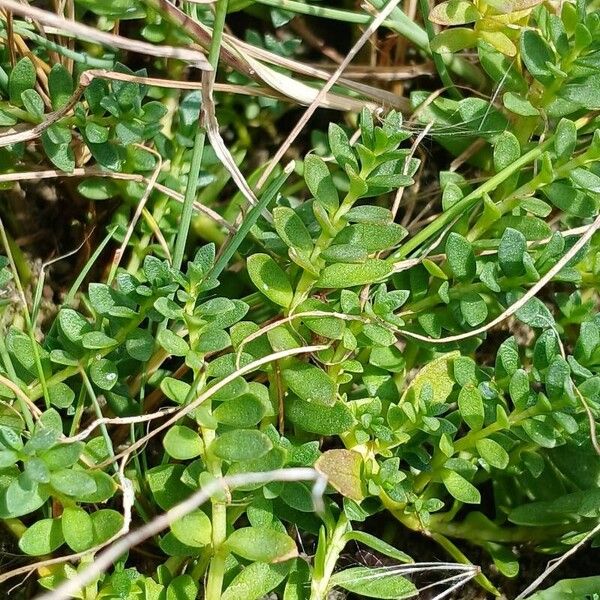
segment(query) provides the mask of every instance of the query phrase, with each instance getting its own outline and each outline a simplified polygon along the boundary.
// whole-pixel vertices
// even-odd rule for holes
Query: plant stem
[[[462,564],[472,565],[472,563],[457,546],[444,536],[437,533],[432,533],[431,535],[434,540],[439,544],[458,562]],[[496,596],[500,596],[500,593],[484,574],[480,572],[474,579],[486,590]]]
[[[225,571],[225,563],[227,554],[224,550],[223,545],[227,536],[227,507],[220,495],[212,499],[212,512],[211,516],[212,528],[212,545],[213,555],[210,562],[206,587],[205,598],[213,598],[218,600],[221,596]],[[216,435],[216,431],[208,428],[203,428],[202,431],[205,450],[205,461],[212,475],[216,477],[221,477],[221,461],[211,456],[209,448]]]
[[[19,380],[17,376],[9,354],[5,344],[5,337],[3,332],[0,336],[0,355],[5,369],[12,381],[19,385]],[[34,423],[29,408],[21,398],[16,394],[16,400],[19,406],[27,427],[28,431],[33,432],[34,428]],[[24,390],[23,390],[26,394],[28,393]]]
[[[199,124],[195,139],[189,173],[185,191],[181,219],[173,253],[173,267],[179,271],[182,264],[193,212],[193,205],[196,197],[198,180],[202,161],[206,137],[206,132]],[[211,44],[208,57],[208,61],[213,68],[217,69],[227,10],[228,0],[218,0],[216,8]]]
[[[523,155],[516,161],[486,181],[479,187],[455,204],[403,245],[389,258],[395,261],[405,258],[423,243],[440,231],[448,224],[474,206],[477,201],[482,198],[484,194],[491,192],[506,179],[528,164],[539,158],[542,154],[554,142],[552,137]]]
[[[327,549],[325,555],[322,574],[314,575],[312,580],[310,600],[326,600],[331,578],[340,555],[344,548],[346,543],[344,536],[349,528],[349,523],[347,518],[342,511],[335,527],[331,533],[327,538]]]
[[[93,405],[97,418],[101,419],[104,416],[95,393],[92,385],[84,369],[80,367],[79,371],[84,382],[85,387]],[[99,427],[106,445],[109,456],[115,458],[114,450],[111,438],[105,423],[101,423]],[[116,461],[112,460],[113,469],[118,473],[118,467]]]

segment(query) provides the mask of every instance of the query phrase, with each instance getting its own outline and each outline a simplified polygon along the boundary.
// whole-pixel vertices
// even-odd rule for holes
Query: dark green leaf
[[[503,233],[498,250],[498,258],[500,266],[505,275],[510,277],[522,274],[524,269],[523,264],[524,257],[527,247],[525,236],[520,232],[511,228],[507,228]]]
[[[12,104],[22,105],[21,95],[24,91],[35,87],[36,79],[36,73],[35,68],[30,58],[25,57],[18,61],[10,73],[8,84],[10,100]]]
[[[53,110],[58,110],[64,107],[68,102],[73,92],[73,83],[71,75],[67,69],[61,63],[55,63],[48,76],[48,80],[49,94]]]

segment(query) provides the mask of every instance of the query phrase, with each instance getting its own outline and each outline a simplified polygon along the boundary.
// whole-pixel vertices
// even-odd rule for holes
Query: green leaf
[[[510,111],[521,116],[539,116],[539,110],[533,106],[529,100],[518,94],[511,92],[506,92],[502,97],[504,106]]]
[[[481,39],[492,45],[497,50],[506,56],[513,57],[516,55],[517,51],[516,47],[512,40],[502,31],[483,30],[479,32]]]
[[[339,206],[339,198],[338,193],[326,163],[318,156],[311,154],[305,158],[304,165],[304,176],[307,186],[312,194],[325,208],[330,213],[334,213]]]
[[[278,234],[285,243],[290,247],[298,249],[302,251],[309,252],[313,249],[313,243],[311,237],[303,222],[293,209],[286,207],[278,207],[273,210],[274,225]]]
[[[263,432],[256,430],[242,430],[236,430],[228,431],[222,434],[213,441],[210,447],[210,451],[221,458],[229,462],[246,461],[256,459],[265,455],[273,446],[271,441]]]
[[[232,552],[248,560],[272,563],[285,561],[298,555],[298,551],[294,540],[286,534],[269,527],[244,527],[233,531],[225,542],[225,546]]]
[[[481,502],[481,497],[479,491],[467,480],[456,472],[445,469],[442,473],[442,480],[449,493],[456,499],[463,503],[478,504]]]
[[[189,345],[185,339],[168,329],[164,329],[158,332],[157,340],[164,350],[168,353],[175,356],[184,356],[189,350]]]
[[[589,598],[593,599],[597,594],[600,589],[600,576],[585,577],[570,579],[564,579],[544,590],[539,591],[528,597],[528,600],[580,600]]]
[[[186,426],[180,425],[173,425],[167,432],[163,440],[163,445],[167,453],[172,457],[179,460],[188,460],[200,456],[203,450],[203,443],[198,433]]]
[[[77,187],[79,193],[86,198],[93,200],[103,200],[114,197],[118,194],[119,190],[115,183],[108,179],[87,179],[80,182]]]
[[[481,65],[485,71],[495,83],[501,85],[502,89],[506,89],[518,93],[526,93],[528,89],[526,82],[520,73],[515,61],[511,59],[499,52],[491,45],[481,40],[478,40],[478,54]]]
[[[42,506],[48,497],[48,493],[41,491],[39,486],[35,485],[32,486],[30,482],[24,482],[22,476],[12,480],[4,494],[3,502],[0,502],[0,515],[2,518],[17,517],[33,512]]]
[[[179,305],[172,300],[166,297],[161,297],[156,299],[153,305],[156,311],[166,318],[171,320],[175,320],[183,316],[183,309],[179,307]]]
[[[350,429],[354,423],[354,419],[351,412],[345,404],[341,402],[336,402],[332,407],[305,401],[295,396],[291,395],[286,398],[285,405],[285,413],[287,418],[296,426],[305,431],[322,435],[333,435],[340,434]]]
[[[331,486],[344,496],[360,502],[365,498],[366,494],[364,487],[362,475],[363,461],[360,454],[351,450],[341,449],[332,449],[323,453],[315,463],[315,468],[321,473],[327,476],[328,482]]]
[[[517,318],[525,324],[535,328],[546,328],[553,327],[555,322],[553,316],[543,302],[537,298],[533,297],[515,313]]]
[[[4,448],[18,451],[23,448],[23,442],[21,436],[12,428],[5,425],[0,425],[0,446]]]
[[[109,139],[110,129],[93,122],[88,122],[85,127],[85,136],[90,143],[98,144],[106,142]]]
[[[487,304],[481,295],[475,292],[468,292],[461,296],[459,301],[461,313],[466,322],[472,327],[474,327],[482,323],[486,320],[488,313]]]
[[[93,523],[89,514],[81,508],[75,507],[66,507],[63,512],[61,519],[62,525],[62,532],[67,545],[75,552],[80,552],[91,548],[94,544],[94,538]]]
[[[340,126],[335,123],[330,123],[328,131],[328,139],[331,150],[336,160],[341,167],[346,170],[347,166],[352,171],[358,173],[359,169],[357,160],[346,133]]]
[[[512,376],[509,385],[509,394],[516,408],[523,410],[526,406],[530,391],[529,377],[526,371],[522,369],[518,369]]]
[[[332,406],[336,400],[336,387],[334,383],[325,371],[308,363],[294,360],[287,366],[283,372],[283,379],[287,386],[298,396],[302,399],[308,401],[313,401],[317,403]]]
[[[252,563],[246,567],[238,574],[233,579],[229,584],[222,595],[220,600],[257,600],[261,599],[281,583],[290,571],[293,561],[287,561],[282,563],[270,564],[259,562]]]
[[[32,524],[25,532],[19,540],[19,548],[26,554],[35,556],[39,556],[49,554],[61,546],[65,541],[63,535],[61,525],[61,521],[57,519],[41,519]]]
[[[118,381],[118,371],[116,365],[111,361],[107,359],[100,359],[92,361],[90,368],[90,378],[95,385],[101,389],[107,391],[112,389]]]
[[[58,110],[64,107],[68,102],[73,92],[73,83],[71,75],[67,69],[61,63],[55,63],[48,76],[48,82],[50,99],[53,110]]]
[[[418,401],[426,387],[430,390],[432,403],[439,404],[444,403],[452,391],[454,385],[454,381],[452,375],[452,368],[453,360],[460,355],[458,352],[452,352],[439,357],[429,362],[420,370],[411,383],[404,396],[405,398],[409,398],[413,401]]]
[[[92,525],[94,538],[94,545],[102,544],[117,534],[121,529],[123,525],[123,517],[118,511],[110,509],[101,509],[94,512],[90,515],[92,521]]]
[[[184,470],[184,466],[180,464],[165,464],[153,468],[146,472],[146,478],[155,501],[161,509],[166,510],[188,497],[191,492],[190,488],[182,483],[181,478]]]
[[[32,89],[22,91],[21,98],[24,106],[27,112],[33,117],[38,120],[42,120],[44,113],[44,102],[38,92]]]
[[[36,83],[36,73],[35,68],[32,62],[27,56],[18,61],[10,73],[8,83],[9,95],[11,103],[20,106],[22,105],[22,93],[26,90],[34,88]]]
[[[198,585],[190,575],[186,574],[175,576],[168,586],[166,593],[166,600],[195,600],[198,596]]]
[[[248,273],[256,288],[270,300],[275,303],[286,308],[290,306],[293,298],[293,290],[285,272],[279,266],[271,257],[265,254],[256,254],[249,257],[247,263]]]
[[[366,248],[359,247],[349,244],[332,244],[321,253],[321,257],[330,263],[341,263],[360,264],[365,262],[368,258],[368,253]]]
[[[589,110],[596,110],[600,109],[600,75],[595,74],[589,76],[582,80],[580,80],[576,83],[571,83],[561,86],[559,94],[561,97]]]
[[[151,333],[147,330],[137,329],[129,334],[125,342],[125,348],[130,357],[141,362],[147,362],[152,356],[154,349],[154,339]]]
[[[503,545],[491,542],[485,544],[485,549],[489,552],[493,560],[494,564],[500,573],[506,577],[512,578],[517,576],[519,572],[519,562],[517,557],[511,549]]]
[[[549,45],[535,29],[523,29],[521,35],[520,43],[521,57],[524,64],[533,77],[545,85],[550,85],[554,80],[555,76],[553,72],[546,64],[548,62],[554,65],[555,61],[554,53]]]
[[[310,330],[319,335],[331,339],[342,339],[345,331],[345,326],[344,321],[336,317],[318,316],[320,317],[307,317],[303,318],[304,323]],[[299,312],[315,310],[326,312],[333,311],[330,305],[315,299],[311,298],[301,304],[298,308]]]
[[[90,325],[86,319],[74,310],[67,308],[60,309],[58,316],[58,320],[61,332],[63,333],[68,340],[76,344],[80,343],[84,333],[85,333],[91,329]]]
[[[3,468],[11,467],[17,463],[18,457],[17,453],[11,450],[0,450],[0,469],[5,469]]]
[[[211,544],[212,526],[210,518],[202,510],[197,509],[171,523],[171,530],[176,538],[182,543],[193,548],[199,548]]]
[[[335,573],[331,578],[330,587],[339,587],[363,597],[395,600],[414,597],[418,596],[418,591],[414,584],[407,579],[384,568],[354,567]]]
[[[493,157],[495,170],[498,172],[504,169],[516,161],[521,156],[521,150],[519,142],[515,135],[508,131],[505,131],[497,137],[494,146]]]
[[[598,207],[598,202],[594,195],[576,189],[569,183],[564,180],[554,182],[541,189],[552,203],[556,207],[570,215],[585,218],[593,217],[597,213]]]
[[[58,382],[48,388],[50,401],[52,405],[58,408],[67,408],[72,405],[75,398],[75,393],[69,386],[61,382]]]
[[[483,426],[485,411],[482,397],[477,387],[471,384],[462,388],[458,397],[458,406],[462,417],[471,430],[479,430]]]
[[[261,400],[252,394],[246,394],[240,397],[231,399],[219,405],[213,412],[214,418],[220,423],[229,426],[239,428],[244,428],[251,427],[258,424],[264,416],[266,412],[265,406]]]
[[[490,465],[499,469],[504,469],[508,466],[509,460],[509,456],[506,450],[498,443],[490,438],[481,439],[476,442],[476,447],[481,457]]]
[[[203,330],[198,341],[195,351],[203,353],[215,352],[219,352],[230,346],[231,342],[230,337],[225,330],[214,327],[210,327]]]
[[[75,442],[67,444],[61,444],[56,446],[41,454],[40,456],[50,470],[55,471],[60,469],[64,469],[71,466],[77,462],[83,450],[84,446],[84,442]]]
[[[452,231],[447,238],[445,249],[450,267],[455,278],[460,281],[468,281],[472,280],[476,272],[476,265],[474,253],[471,245],[465,237]]]
[[[455,27],[445,30],[435,36],[431,43],[431,48],[434,52],[443,53],[452,53],[473,47],[477,44],[477,35],[472,29],[460,27]]]
[[[390,275],[393,271],[393,267],[391,263],[380,259],[371,259],[360,265],[346,264],[335,264],[327,266],[322,272],[317,284],[320,288],[329,288],[338,289],[370,284],[378,282]]]
[[[500,241],[498,252],[498,258],[500,266],[505,275],[509,277],[516,276],[522,274],[524,270],[523,262],[527,247],[526,239],[524,235],[515,229],[509,227],[504,232]]]
[[[41,137],[42,143],[44,150],[53,164],[61,170],[67,172],[72,172],[75,167],[75,158],[73,150],[70,145],[70,143],[55,143],[51,138],[51,134],[49,131],[45,131]]]
[[[179,404],[184,404],[191,388],[190,384],[180,380],[169,377],[165,377],[161,382],[160,387],[164,394],[170,399]]]
[[[344,535],[344,539],[348,541],[355,541],[371,548],[377,552],[401,562],[410,563],[414,562],[412,558],[402,551],[375,536],[363,531],[353,530]]]
[[[434,6],[430,13],[429,18],[432,22],[442,25],[460,25],[475,22],[481,18],[480,14],[473,4],[467,0],[450,0]]]
[[[92,476],[82,470],[70,469],[65,468],[51,473],[50,484],[60,493],[77,498],[85,495],[94,493],[97,488],[96,483]]]
[[[393,248],[408,234],[405,228],[395,223],[386,224],[370,223],[359,223],[344,228],[334,239],[333,244],[340,245],[348,245],[359,248],[364,248],[369,254]]]
[[[300,558],[294,561],[295,564],[287,579],[285,589],[283,595],[282,600],[306,600],[306,590],[310,587],[311,573],[307,562],[304,559]]]
[[[574,122],[568,119],[564,118],[560,120],[557,126],[554,137],[554,146],[557,157],[562,160],[566,160],[571,157],[575,149],[577,141],[577,128]]]
[[[361,205],[352,207],[345,215],[346,222],[355,223],[374,223],[384,225],[391,223],[393,220],[391,211],[384,207],[373,205]]]
[[[83,335],[82,342],[83,347],[90,350],[97,350],[109,348],[118,344],[117,340],[108,336],[100,331],[92,331]]]
[[[589,170],[582,168],[574,168],[569,174],[570,178],[578,187],[588,191],[596,193],[600,192],[600,177]]]

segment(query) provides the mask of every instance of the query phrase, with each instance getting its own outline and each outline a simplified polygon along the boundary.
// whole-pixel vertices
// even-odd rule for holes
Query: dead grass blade
[[[314,113],[319,107],[329,91],[333,87],[340,77],[345,69],[351,62],[360,50],[382,23],[398,4],[399,0],[391,0],[386,6],[373,20],[350,50],[342,62],[320,90],[288,136],[282,144],[269,164],[261,176],[257,184],[258,190],[262,187],[294,141],[304,128]]]
[[[52,26],[72,34],[80,38],[90,40],[110,47],[114,47],[141,54],[182,60],[190,63],[200,69],[210,71],[212,68],[204,55],[200,50],[191,48],[183,48],[156,44],[130,39],[119,35],[107,33],[77,22],[59,16],[51,12],[11,0],[0,0],[0,7],[15,14],[32,19],[46,26]]]

